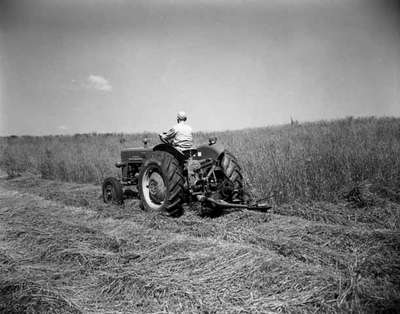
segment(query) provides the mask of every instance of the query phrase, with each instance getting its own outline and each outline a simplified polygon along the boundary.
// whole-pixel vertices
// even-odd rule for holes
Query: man
[[[181,111],[177,113],[177,124],[167,132],[163,132],[163,133],[159,135],[161,140],[166,143],[168,143],[172,145],[176,148],[181,151],[191,149],[193,145],[192,128],[186,123],[187,117],[185,112]]]

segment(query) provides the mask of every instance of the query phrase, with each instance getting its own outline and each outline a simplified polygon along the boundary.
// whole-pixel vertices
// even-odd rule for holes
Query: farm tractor
[[[217,216],[221,214],[223,209],[230,208],[266,211],[272,207],[252,201],[244,189],[243,178],[241,169],[236,158],[216,142],[217,138],[210,138],[208,145],[202,145],[194,149],[180,151],[165,141],[151,148],[147,148],[147,141],[144,141],[144,148],[130,148],[121,151],[121,161],[115,164],[121,171],[121,180],[114,177],[106,178],[102,185],[103,199],[105,203],[122,204],[125,198],[135,194],[131,188],[136,187],[142,209],[149,211],[161,211],[175,217],[180,216],[183,212],[183,203],[191,204],[195,202],[200,204],[200,215]]]

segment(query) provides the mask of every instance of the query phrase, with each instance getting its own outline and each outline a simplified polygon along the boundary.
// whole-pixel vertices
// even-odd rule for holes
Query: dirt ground
[[[400,307],[400,239],[399,228],[400,204],[395,199],[371,192],[374,201],[357,206],[349,201],[337,203],[290,204],[276,208],[270,213],[240,211],[228,213],[218,218],[201,218],[193,208],[186,208],[185,214],[179,218],[171,218],[155,213],[145,212],[139,209],[137,200],[127,200],[123,206],[106,205],[102,203],[100,186],[51,181],[29,176],[12,179],[0,178],[0,313],[9,313],[257,313],[280,312],[301,313],[376,312],[395,313]]]

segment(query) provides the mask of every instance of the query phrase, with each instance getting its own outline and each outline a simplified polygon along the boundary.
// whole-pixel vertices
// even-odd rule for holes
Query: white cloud
[[[68,128],[68,127],[64,125],[60,125],[58,128],[61,130],[67,130]]]
[[[87,82],[87,87],[98,90],[106,92],[110,92],[112,91],[112,87],[110,83],[107,79],[102,76],[98,75],[91,74],[87,77],[86,84]]]

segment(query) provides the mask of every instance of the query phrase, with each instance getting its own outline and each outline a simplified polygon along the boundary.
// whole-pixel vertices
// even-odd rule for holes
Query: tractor
[[[121,169],[121,178],[109,177],[104,180],[102,186],[103,199],[105,203],[122,204],[125,198],[133,194],[132,187],[136,187],[142,209],[149,211],[160,211],[174,217],[180,216],[183,212],[183,204],[201,203],[200,215],[219,216],[225,208],[242,208],[252,210],[267,211],[270,207],[251,200],[245,192],[242,171],[236,158],[221,145],[217,143],[217,138],[210,138],[208,144],[192,149],[181,151],[159,138],[163,142],[151,148],[147,148],[147,141],[144,141],[144,148],[130,148],[121,151],[121,161],[116,163],[116,167]]]

